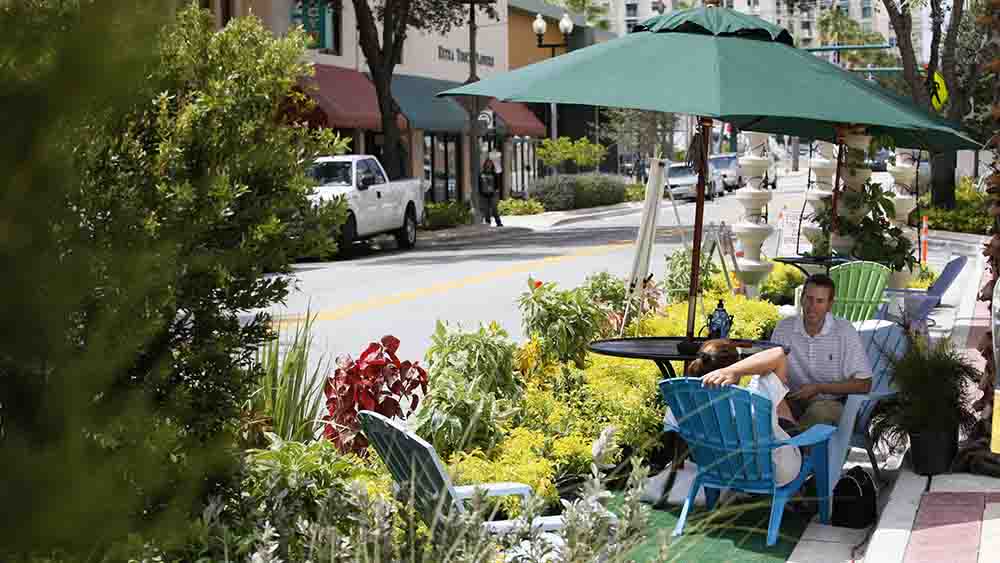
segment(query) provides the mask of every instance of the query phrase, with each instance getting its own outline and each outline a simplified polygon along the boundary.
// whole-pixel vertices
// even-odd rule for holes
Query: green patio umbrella
[[[981,145],[952,125],[872,83],[793,46],[792,36],[784,29],[755,17],[712,5],[653,17],[638,26],[633,33],[438,94],[446,96],[491,96],[503,101],[579,104],[693,114],[700,117],[701,144],[695,147],[700,169],[696,203],[692,273],[689,295],[688,337],[693,337],[694,302],[698,289],[699,259],[704,206],[704,179],[712,118],[726,121],[743,130],[786,134],[838,143],[837,126],[860,126],[867,135],[892,137],[898,146],[936,151],[977,148]]]

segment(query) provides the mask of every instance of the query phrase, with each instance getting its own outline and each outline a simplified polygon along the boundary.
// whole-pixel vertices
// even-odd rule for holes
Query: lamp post
[[[470,186],[470,200],[474,225],[482,222],[482,217],[478,184],[479,180],[481,155],[479,123],[480,101],[479,96],[471,96],[469,102],[469,111],[471,116],[469,137],[471,142],[469,154]],[[461,3],[469,4],[469,19],[470,51],[469,55],[470,71],[466,84],[477,82],[479,78],[477,74],[477,41],[476,6],[492,4],[495,0],[457,0]]]
[[[563,43],[544,43],[544,38],[547,28],[547,23],[541,14],[536,14],[536,17],[532,24],[532,28],[537,38],[537,48],[551,48],[551,57],[556,57],[556,48],[567,48],[569,43],[569,37],[572,33],[575,25],[566,12],[559,22],[559,29],[563,36]],[[550,136],[554,141],[558,136],[558,129],[557,122],[558,116],[556,103],[550,103]]]

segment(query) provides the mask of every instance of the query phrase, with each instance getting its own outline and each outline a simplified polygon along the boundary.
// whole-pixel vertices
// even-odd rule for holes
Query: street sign
[[[948,100],[949,96],[946,84],[944,78],[940,72],[934,72],[933,89],[931,93],[931,101],[936,111],[941,111]]]
[[[485,130],[491,130],[495,128],[495,118],[493,110],[484,110],[479,113],[477,119],[480,123],[481,127]]]

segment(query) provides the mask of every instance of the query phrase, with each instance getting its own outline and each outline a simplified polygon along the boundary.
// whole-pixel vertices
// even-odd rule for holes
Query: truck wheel
[[[342,227],[341,234],[338,245],[339,247],[338,251],[341,256],[347,256],[351,254],[354,242],[357,237],[357,233],[356,220],[353,213],[348,213],[347,219]]]
[[[408,204],[404,217],[404,222],[401,228],[396,232],[395,236],[398,246],[403,249],[409,249],[414,247],[416,242],[416,224],[415,211],[412,204]]]

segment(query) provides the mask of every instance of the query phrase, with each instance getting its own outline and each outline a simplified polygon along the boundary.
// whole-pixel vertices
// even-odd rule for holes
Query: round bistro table
[[[672,361],[692,361],[697,358],[697,348],[710,339],[701,337],[690,339],[683,337],[637,337],[594,341],[589,347],[590,351],[599,354],[618,357],[651,360],[658,366],[665,378],[673,378],[677,376],[671,364]],[[732,341],[738,344],[741,358],[780,345],[773,342],[758,340],[735,339]]]

